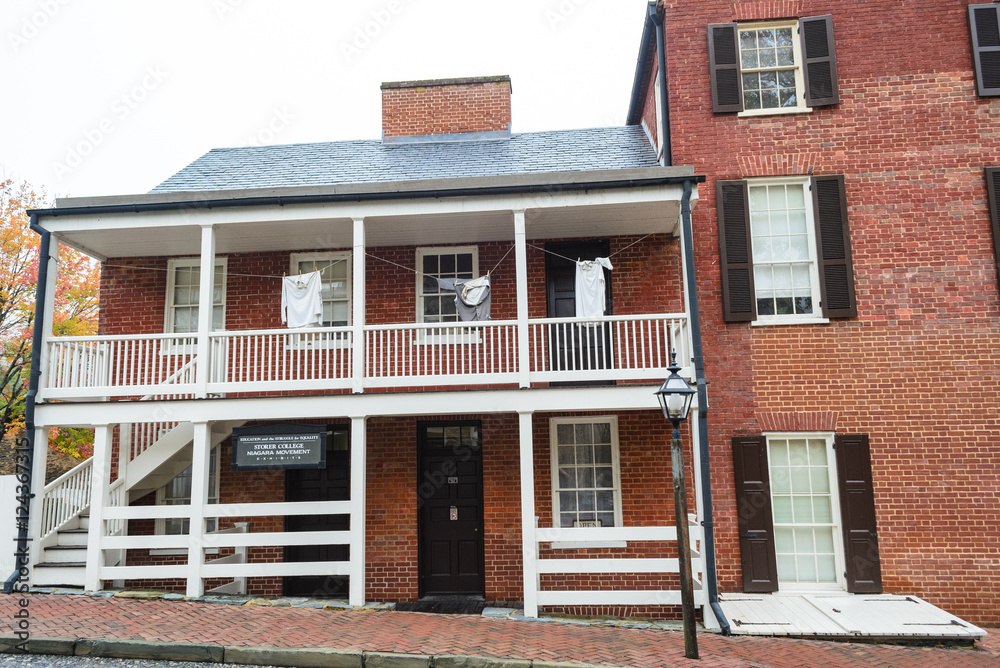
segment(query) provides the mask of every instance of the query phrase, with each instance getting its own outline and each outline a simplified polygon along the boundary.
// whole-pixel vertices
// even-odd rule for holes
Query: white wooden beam
[[[101,570],[104,566],[104,558],[102,541],[104,537],[105,511],[108,501],[109,478],[111,457],[112,431],[108,424],[95,425],[90,504],[90,510],[85,581],[85,590],[89,592],[99,591],[102,587]]]
[[[201,596],[204,592],[204,582],[202,578],[202,567],[204,563],[205,510],[208,503],[209,483],[209,473],[211,457],[211,424],[207,422],[200,422],[194,424],[194,439],[192,456],[191,495],[189,523],[189,533],[186,596]]]
[[[208,225],[201,227],[201,247],[199,301],[199,313],[197,335],[196,389],[195,394],[196,398],[206,398],[208,394],[207,387],[209,380],[210,361],[209,336],[212,329],[215,261],[215,232],[213,226]]]
[[[514,210],[516,277],[518,361],[519,386],[523,388],[530,387],[530,364],[529,329],[528,322],[529,318],[528,281],[526,250],[526,237],[525,214],[524,210]]]
[[[654,394],[655,385],[623,385],[618,387],[505,389],[476,391],[476,402],[468,402],[469,393],[464,391],[383,393],[352,395],[314,395],[279,397],[174,401],[169,404],[174,419],[185,421],[266,419],[283,420],[305,419],[329,415],[397,416],[439,414],[445,404],[453,414],[481,414],[484,406],[489,406],[491,413],[510,413],[524,411],[561,411],[570,406],[579,411],[660,410]],[[88,426],[102,420],[140,422],[155,421],[160,402],[65,403],[41,405],[36,408],[36,424],[50,426]]]
[[[366,319],[366,284],[365,277],[366,255],[365,228],[364,218],[353,218],[352,288],[352,322],[353,382],[352,386],[355,393],[361,393],[364,389],[366,346],[364,335],[364,327]]]
[[[538,591],[540,587],[539,574],[537,568],[538,551],[535,533],[536,523],[535,519],[533,441],[533,413],[527,411],[519,413],[519,442],[521,505],[521,517],[524,613],[526,617],[533,618],[538,616]]]
[[[350,501],[351,505],[350,520],[350,555],[349,604],[356,606],[364,605],[366,593],[365,567],[366,563],[366,461],[366,419],[362,417],[352,417],[351,426],[350,475]]]
[[[30,540],[28,544],[29,554],[29,563],[33,567],[40,559],[42,545],[40,543],[43,512],[43,503],[44,489],[46,485],[46,475],[49,428],[35,428],[34,438],[33,463],[30,507],[28,521],[28,536]]]
[[[40,376],[39,381],[39,393],[43,390],[47,383],[49,364],[49,341],[53,336],[54,313],[59,269],[60,244],[57,236],[51,235],[50,240],[46,289],[44,296],[43,311],[43,326],[41,346],[41,359],[39,363]],[[40,263],[46,259],[39,258]]]

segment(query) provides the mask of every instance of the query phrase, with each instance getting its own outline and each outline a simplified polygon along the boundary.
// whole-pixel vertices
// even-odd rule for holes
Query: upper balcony
[[[225,191],[195,200],[189,193],[62,201],[40,219],[56,240],[103,260],[101,336],[44,338],[39,401],[139,400],[154,397],[205,397],[325,392],[411,391],[450,387],[545,387],[552,383],[654,383],[666,376],[672,349],[688,374],[691,356],[679,236],[684,180],[692,184],[691,205],[697,200],[697,178],[686,168],[643,169],[449,180],[444,188],[441,182],[407,182],[368,187],[283,190],[280,198],[258,191]],[[449,315],[422,291],[423,276],[437,265],[420,263],[439,254],[471,259],[473,275],[491,274],[493,295],[492,319],[484,322],[448,321]],[[288,330],[279,319],[281,277],[308,265],[320,270],[323,258],[334,259],[346,269],[330,280],[329,326]],[[577,256],[588,251],[612,257],[608,315],[580,318],[567,311]],[[194,269],[183,282],[176,267]],[[188,317],[177,316],[178,304],[186,304]]]

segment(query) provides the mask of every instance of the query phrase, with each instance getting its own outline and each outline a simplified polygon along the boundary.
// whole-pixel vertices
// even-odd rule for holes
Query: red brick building
[[[213,150],[145,195],[65,200],[32,218],[52,241],[83,249],[103,262],[100,336],[44,339],[34,437],[40,454],[50,426],[81,425],[95,428],[95,457],[46,491],[32,516],[35,584],[174,587],[194,597],[216,587],[255,594],[346,595],[352,604],[451,596],[522,602],[528,616],[544,610],[675,617],[680,600],[667,425],[653,396],[676,350],[680,372],[702,392],[684,429],[696,601],[708,626],[718,627],[716,593],[879,593],[916,595],[981,624],[997,624],[997,428],[1000,294],[996,265],[997,187],[997,7],[915,2],[894,10],[890,40],[884,3],[787,1],[650,3],[627,127],[512,134],[508,77],[384,83],[382,140]],[[319,272],[318,327],[289,328],[282,318],[282,286],[306,292],[312,272]],[[463,316],[450,283],[489,276],[490,320]],[[693,267],[699,308],[689,299]]]
[[[1000,293],[997,282],[997,223],[1000,92],[998,4],[916,1],[900,5],[802,0],[661,2],[666,38],[669,157],[708,176],[694,218],[696,266],[710,396],[710,440],[719,586],[722,592],[792,591],[818,579],[838,589],[913,593],[978,623],[996,625],[998,618],[1000,538],[995,518],[1000,502],[997,408],[1000,404]],[[651,42],[637,84],[629,119],[657,136],[657,64]],[[788,476],[795,456],[813,472],[829,468],[832,495]],[[813,437],[825,442],[829,460],[811,461]]]

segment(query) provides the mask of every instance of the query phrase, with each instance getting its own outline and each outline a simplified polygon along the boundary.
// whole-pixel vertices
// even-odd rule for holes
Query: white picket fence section
[[[41,510],[41,526],[39,540],[46,540],[70,520],[89,507],[92,477],[92,459],[88,459],[45,486],[42,497]]]
[[[525,582],[537,582],[534,591],[526,590],[525,614],[530,617],[537,616],[538,606],[611,605],[632,605],[643,606],[678,605],[682,602],[680,590],[627,589],[583,590],[545,590],[540,582],[543,574],[595,574],[612,576],[616,574],[664,574],[679,573],[679,561],[676,557],[662,558],[620,558],[614,557],[540,558],[540,545],[564,542],[582,548],[592,545],[598,548],[612,542],[650,542],[677,543],[677,529],[673,526],[651,526],[647,527],[535,528],[534,553],[525,555]],[[691,558],[695,605],[702,605],[704,601],[701,579],[703,568],[701,554],[702,529],[694,515],[689,515],[689,530],[692,553]],[[676,547],[662,549],[662,553],[676,554]]]
[[[48,370],[39,396],[44,400],[119,398],[186,398],[199,392],[215,395],[242,392],[431,387],[453,385],[536,383],[599,380],[656,380],[664,378],[672,350],[676,350],[681,367],[687,367],[690,353],[687,319],[684,314],[608,316],[596,319],[550,318],[527,321],[529,351],[526,358],[518,348],[518,321],[503,321],[370,325],[363,327],[364,360],[355,361],[355,333],[351,327],[211,332],[206,382],[199,384],[195,337],[188,335],[57,337],[47,341]],[[135,443],[150,443],[148,434],[136,434]],[[520,360],[527,359],[528,375],[522,374]]]
[[[517,382],[517,325],[516,321],[469,322],[370,326],[365,328],[368,365],[365,385],[371,387],[387,387],[403,385],[417,381],[435,385],[464,384],[479,382]]]

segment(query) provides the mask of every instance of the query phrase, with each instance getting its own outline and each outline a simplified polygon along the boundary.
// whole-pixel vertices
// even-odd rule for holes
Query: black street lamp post
[[[685,648],[685,658],[699,659],[697,643],[691,562],[690,535],[688,523],[683,451],[680,428],[680,423],[686,420],[696,391],[677,373],[680,369],[676,362],[676,352],[672,352],[670,374],[656,393],[664,416],[673,426],[671,442],[672,466],[681,594]]]

